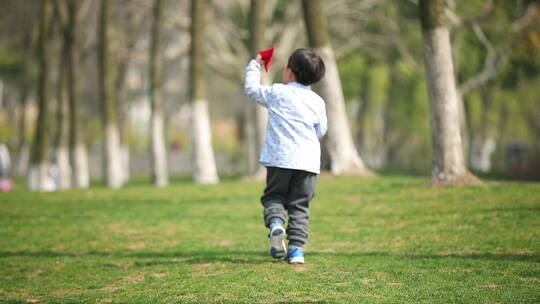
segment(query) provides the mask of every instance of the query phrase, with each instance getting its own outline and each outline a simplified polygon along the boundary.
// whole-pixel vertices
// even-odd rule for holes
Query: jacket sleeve
[[[321,112],[319,119],[319,123],[316,125],[315,124],[315,128],[317,135],[317,137],[320,139],[326,134],[327,130],[327,119],[325,106],[323,101],[323,104]]]
[[[268,102],[271,98],[272,92],[272,86],[267,86],[261,85],[261,66],[259,63],[252,59],[248,64],[245,70],[245,78],[244,89],[246,94],[252,99],[263,106],[268,107]]]

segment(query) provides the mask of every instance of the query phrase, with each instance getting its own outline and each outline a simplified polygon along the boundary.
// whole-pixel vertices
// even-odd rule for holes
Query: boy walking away
[[[324,76],[325,70],[324,62],[313,50],[301,48],[294,51],[283,69],[282,78],[283,82],[269,86],[261,86],[261,67],[264,61],[259,54],[255,60],[251,60],[246,67],[245,90],[247,95],[268,109],[268,122],[265,138],[260,157],[260,163],[267,168],[266,187],[260,201],[264,207],[264,223],[270,230],[270,253],[273,258],[283,258],[292,264],[304,263],[304,246],[308,239],[309,205],[314,196],[317,176],[320,172],[320,161],[321,155],[319,139],[327,132],[327,120],[324,100],[310,89],[310,85],[316,83]],[[286,213],[288,217],[288,225],[285,231]],[[288,241],[288,250],[285,246],[286,233]]]

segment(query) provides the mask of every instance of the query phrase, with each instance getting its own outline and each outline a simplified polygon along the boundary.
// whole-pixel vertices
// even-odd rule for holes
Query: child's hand
[[[261,55],[259,54],[258,53],[255,59],[260,65],[263,65],[263,61]]]

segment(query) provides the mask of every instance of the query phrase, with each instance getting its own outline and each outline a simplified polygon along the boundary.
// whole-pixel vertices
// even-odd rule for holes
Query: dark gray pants
[[[273,219],[279,219],[286,224],[286,212],[287,210],[289,220],[287,230],[289,245],[300,246],[304,245],[307,241],[308,236],[309,212],[309,202],[314,198],[317,174],[300,170],[287,169],[275,167],[267,167],[266,187],[260,201],[264,207],[264,216],[265,224],[268,228]]]

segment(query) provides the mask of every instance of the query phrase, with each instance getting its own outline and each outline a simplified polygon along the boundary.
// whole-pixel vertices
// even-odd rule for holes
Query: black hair
[[[310,49],[303,48],[299,48],[294,51],[291,55],[288,60],[288,66],[296,76],[296,81],[304,85],[310,85],[315,83],[322,79],[325,73],[325,67],[324,63],[322,59],[314,50]]]

